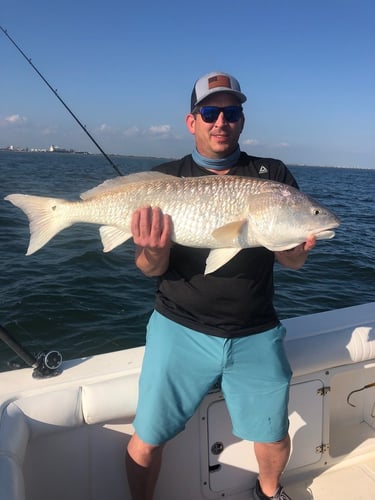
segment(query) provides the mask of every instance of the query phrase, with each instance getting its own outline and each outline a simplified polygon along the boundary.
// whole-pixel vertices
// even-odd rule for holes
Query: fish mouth
[[[331,224],[327,227],[321,229],[321,230],[312,233],[315,237],[317,240],[322,239],[330,239],[334,237],[335,236],[335,232],[333,229],[337,228],[340,224],[339,220],[337,220],[337,221]]]
[[[314,234],[314,235],[317,240],[324,239],[332,239],[335,235],[335,231],[331,230],[325,230],[315,233]]]

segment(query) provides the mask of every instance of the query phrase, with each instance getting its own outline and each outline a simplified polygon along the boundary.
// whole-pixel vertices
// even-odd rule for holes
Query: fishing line
[[[28,58],[22,50],[8,33],[1,25],[0,28],[6,36],[21,54],[39,76],[49,88],[62,104],[78,124],[87,135],[114,169],[118,175],[122,176],[123,175],[121,171],[104,151],[101,147],[86,128],[63,100],[58,93],[56,89],[54,89],[46,79],[32,62],[31,58]]]

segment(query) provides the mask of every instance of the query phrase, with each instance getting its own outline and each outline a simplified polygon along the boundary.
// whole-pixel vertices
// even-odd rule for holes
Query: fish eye
[[[318,209],[314,209],[313,212],[314,215],[319,215],[320,214],[320,210]]]

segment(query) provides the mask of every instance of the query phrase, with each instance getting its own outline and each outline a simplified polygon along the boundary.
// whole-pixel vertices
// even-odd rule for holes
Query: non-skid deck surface
[[[375,455],[370,460],[354,464],[350,466],[331,470],[317,476],[311,480],[305,479],[299,482],[291,483],[285,482],[285,488],[288,494],[294,500],[375,500]]]

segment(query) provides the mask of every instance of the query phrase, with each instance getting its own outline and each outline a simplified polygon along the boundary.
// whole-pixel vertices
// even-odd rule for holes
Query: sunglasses
[[[225,120],[230,123],[234,123],[239,121],[241,119],[243,110],[242,106],[228,106],[224,107],[210,106],[202,106],[194,111],[201,115],[203,121],[207,123],[214,123],[218,118],[221,112],[223,112]]]

